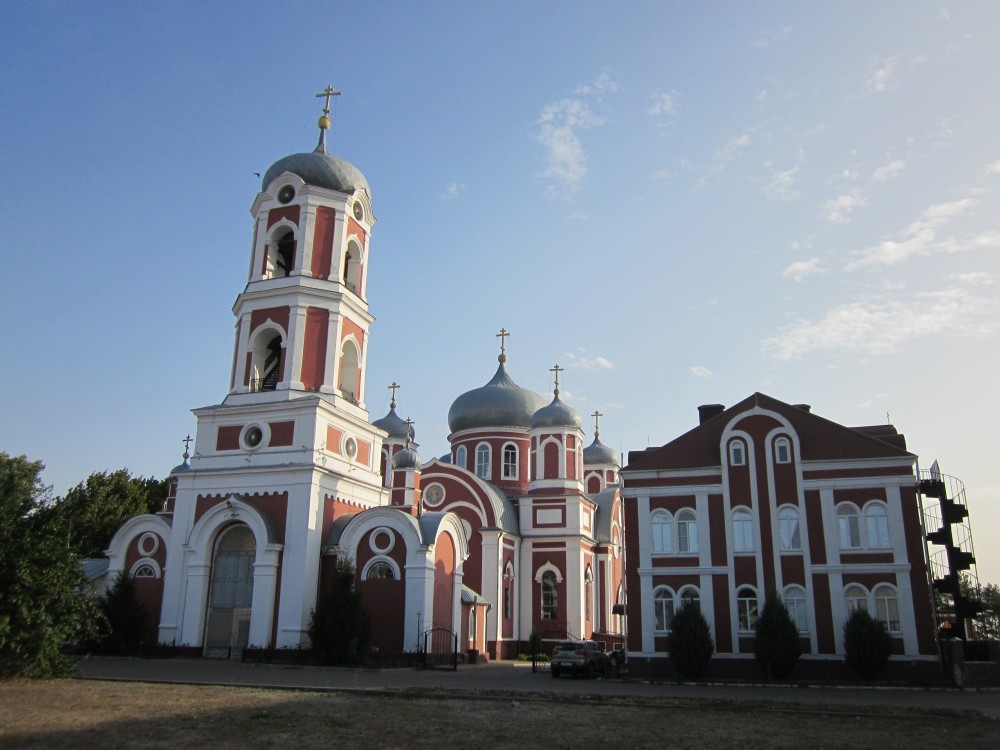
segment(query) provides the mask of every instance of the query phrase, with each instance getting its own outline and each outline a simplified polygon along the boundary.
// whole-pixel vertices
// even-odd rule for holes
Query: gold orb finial
[[[320,129],[324,130],[328,130],[331,125],[331,119],[325,114],[318,118],[318,125]]]

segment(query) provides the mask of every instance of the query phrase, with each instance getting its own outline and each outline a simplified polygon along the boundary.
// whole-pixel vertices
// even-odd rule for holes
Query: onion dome
[[[387,432],[390,438],[404,440],[409,436],[411,439],[416,436],[410,424],[400,418],[395,411],[395,400],[393,400],[388,414],[382,418],[373,422],[372,425]]]
[[[420,467],[421,463],[419,455],[416,450],[408,443],[406,447],[393,455],[392,462],[392,469],[396,470],[409,469],[415,469]]]
[[[593,442],[583,450],[583,459],[584,465],[617,465],[618,461],[618,457],[614,450],[601,442],[596,434]]]
[[[558,428],[565,427],[582,429],[582,417],[577,411],[560,400],[557,389],[556,394],[551,403],[535,412],[531,421],[531,428]]]
[[[532,415],[545,404],[542,396],[530,390],[519,387],[508,374],[505,368],[506,357],[501,353],[499,366],[494,376],[486,385],[462,394],[453,402],[448,415],[449,428],[453,433],[468,429],[488,427],[516,427],[526,429],[532,427]]]

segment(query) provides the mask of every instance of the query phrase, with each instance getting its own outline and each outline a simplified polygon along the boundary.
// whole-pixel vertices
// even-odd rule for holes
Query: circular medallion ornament
[[[259,425],[250,425],[245,428],[242,437],[243,442],[247,449],[255,449],[261,445],[263,438],[263,431]]]
[[[283,204],[286,204],[293,200],[296,194],[295,188],[291,185],[285,185],[278,191],[278,201]]]
[[[355,202],[353,206],[353,211],[355,219],[359,221],[363,220],[364,216],[364,208],[360,202]]]
[[[445,494],[442,485],[434,483],[428,486],[422,493],[423,500],[426,505],[432,507],[437,507],[443,502]]]
[[[344,452],[348,459],[353,460],[357,454],[357,444],[354,438],[348,437],[344,444]]]

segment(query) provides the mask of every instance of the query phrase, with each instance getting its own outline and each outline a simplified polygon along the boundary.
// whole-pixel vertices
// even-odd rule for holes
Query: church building
[[[515,655],[533,631],[558,637],[592,637],[616,643],[620,618],[611,611],[624,598],[623,513],[618,486],[618,459],[597,437],[585,448],[582,415],[559,399],[559,366],[551,400],[517,385],[506,369],[505,330],[501,330],[497,373],[485,385],[460,395],[450,408],[449,454],[423,463],[418,455],[413,426],[397,416],[395,390],[388,415],[371,422],[365,401],[371,323],[367,295],[374,217],[370,187],[358,168],[326,151],[330,97],[339,93],[328,87],[316,150],[280,158],[266,172],[250,210],[254,223],[247,282],[234,304],[235,341],[227,395],[221,404],[196,409],[194,452],[172,471],[170,494],[163,512],[131,518],[116,534],[108,549],[110,580],[120,573],[134,578],[140,595],[157,624],[157,642],[196,650],[208,657],[238,656],[245,647],[307,647],[309,618],[338,558],[352,560],[380,652],[420,651],[427,633],[439,627],[458,635],[458,649],[501,658]]]

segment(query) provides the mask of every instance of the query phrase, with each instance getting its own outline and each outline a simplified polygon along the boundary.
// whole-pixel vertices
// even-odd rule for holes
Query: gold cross
[[[315,95],[317,98],[321,97],[325,97],[325,105],[323,111],[325,115],[329,115],[330,109],[330,97],[341,95],[342,92],[334,90],[332,86],[328,85],[324,91]]]
[[[604,416],[599,410],[594,412],[591,416],[595,417],[595,440],[599,435],[599,421],[600,417]]]
[[[555,372],[555,395],[559,395],[559,373],[565,370],[565,368],[562,368],[557,364],[552,368],[548,371]]]
[[[412,419],[408,417],[405,421],[407,425],[407,435],[406,439],[408,445],[412,437],[412,426],[414,423]]]
[[[392,391],[391,404],[391,408],[394,408],[396,404],[396,390],[400,388],[399,384],[394,381],[388,388]]]
[[[505,354],[505,338],[509,336],[510,334],[505,328],[501,328],[499,333],[495,335],[501,339],[501,355]]]

